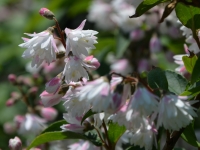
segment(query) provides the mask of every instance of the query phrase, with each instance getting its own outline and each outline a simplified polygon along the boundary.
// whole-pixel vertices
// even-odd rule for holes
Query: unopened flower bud
[[[16,124],[12,122],[13,123],[8,122],[3,125],[4,131],[5,133],[10,134],[14,134],[12,133],[16,132],[17,126],[16,128]]]
[[[84,60],[85,63],[89,65],[88,67],[95,70],[95,69],[99,68],[100,64],[97,59],[93,57],[93,55],[89,56],[87,56]]]
[[[52,121],[56,118],[58,114],[57,110],[51,107],[47,108],[42,108],[40,112],[41,116],[46,120],[48,121]]]
[[[61,85],[61,78],[60,80],[59,76],[52,78],[47,84],[46,82],[45,88],[48,93],[54,93],[58,90]]]
[[[32,87],[29,89],[29,93],[35,95],[38,91],[38,87],[34,87],[36,86]]]
[[[15,102],[16,101],[12,98],[8,99],[6,102],[6,106],[8,107],[12,106]]]
[[[13,138],[15,139],[10,139],[9,142],[9,146],[10,150],[21,150],[22,148],[22,144],[21,140],[17,137]]]
[[[43,16],[48,19],[53,20],[53,19],[55,16],[51,11],[46,8],[41,8],[39,12],[40,15]]]
[[[16,84],[16,75],[12,74],[9,74],[8,79],[12,84]]]
[[[20,98],[21,96],[22,95],[18,92],[12,92],[10,95],[12,98],[16,100]]]

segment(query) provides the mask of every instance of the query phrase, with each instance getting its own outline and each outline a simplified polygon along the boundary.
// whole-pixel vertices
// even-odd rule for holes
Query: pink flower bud
[[[18,116],[15,116],[14,121],[16,124],[17,128],[19,128],[21,123],[25,120],[25,117],[20,115],[16,115]]]
[[[56,118],[58,114],[57,110],[51,107],[47,108],[42,108],[40,112],[41,116],[48,121],[52,121]]]
[[[48,19],[52,20],[55,16],[51,11],[46,8],[42,8],[39,10],[39,14],[42,16],[43,16]]]
[[[9,134],[13,134],[16,130],[17,128],[15,123],[12,123],[8,122],[3,125],[4,131],[5,133]]]
[[[15,139],[10,139],[9,142],[9,146],[10,150],[21,150],[22,148],[22,144],[21,140],[17,137],[13,138]]]
[[[55,93],[59,88],[61,84],[61,82],[60,78],[56,77],[52,79],[47,83],[46,84],[45,86],[47,87],[45,88],[48,93]]]
[[[38,87],[32,87],[29,89],[29,93],[34,95],[35,94],[38,92]]]
[[[16,100],[20,98],[21,96],[21,94],[17,92],[13,92],[10,94],[12,98]]]
[[[9,74],[8,79],[12,84],[15,84],[16,82],[16,75],[12,74]]]
[[[12,98],[8,99],[6,102],[6,106],[8,107],[13,106],[13,105],[15,102],[16,101]]]
[[[95,70],[98,68],[99,68],[100,64],[97,59],[93,57],[93,55],[89,56],[87,56],[84,60],[85,63],[89,65],[88,67]]]
[[[44,107],[50,107],[57,104],[61,101],[61,97],[63,97],[63,94],[59,94],[58,92],[54,94],[50,93],[46,92],[48,91],[43,91],[40,95],[41,101],[42,99],[42,105],[43,103]]]

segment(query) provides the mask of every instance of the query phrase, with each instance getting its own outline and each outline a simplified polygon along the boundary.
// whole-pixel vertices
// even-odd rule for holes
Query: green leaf
[[[86,119],[91,116],[95,114],[96,114],[96,112],[92,112],[91,108],[87,113],[86,111],[86,113],[83,117],[81,121],[81,126],[82,124],[85,120]]]
[[[116,144],[118,140],[126,130],[125,126],[119,126],[118,123],[116,123],[110,122],[109,124],[108,135],[109,141],[113,144],[111,145],[115,145]]]
[[[165,73],[168,83],[168,87],[169,91],[170,91],[178,95],[179,95],[185,90],[188,83],[186,79],[182,76],[181,75],[169,70],[166,70]]]
[[[200,8],[189,5],[186,5],[180,2],[176,5],[175,11],[176,11],[177,18],[178,17],[182,24],[191,29],[195,31],[195,30],[200,29],[200,22],[197,20],[200,20]]]
[[[187,56],[183,56],[182,59],[184,63],[184,67],[185,66],[187,71],[190,73],[192,73],[194,66],[198,58],[195,54],[192,58]]]
[[[93,143],[94,145],[98,146],[102,146],[102,143],[100,137],[99,139],[99,135],[98,135],[96,130],[91,130],[87,132],[86,131],[85,135],[89,141]]]
[[[171,0],[144,0],[143,2],[139,4],[139,5],[136,9],[136,11],[134,15],[130,17],[138,17],[142,15],[150,9],[159,4],[162,3],[169,1]]]
[[[191,145],[196,147],[200,147],[200,144],[197,140],[194,129],[193,124],[192,122],[191,124],[186,127],[184,131],[181,135],[181,136],[185,141]]]
[[[165,75],[165,72],[159,68],[154,68],[156,69],[151,70],[148,74],[147,78],[149,86],[154,89],[160,88],[164,90],[168,90],[168,84],[167,79]]]
[[[128,45],[129,47],[130,41],[130,40],[126,38],[120,33],[117,35],[117,40],[116,45],[117,43],[116,50],[116,54],[117,58],[121,58],[126,50],[127,50]]]
[[[64,120],[60,120],[60,121],[55,122],[48,126],[41,134],[48,132],[57,131],[61,131],[60,125],[61,126],[65,124],[69,124]]]
[[[200,93],[200,86],[198,86],[196,87],[183,92],[181,95],[182,96],[193,96],[194,97]]]
[[[66,132],[55,131],[57,132],[47,132],[36,137],[34,140],[27,149],[29,150],[30,148],[38,146],[45,143],[57,140],[72,139],[87,139],[84,136],[84,135],[68,131]]]
[[[194,81],[195,83],[196,81],[200,76],[200,70],[199,72],[200,64],[200,58],[198,58],[194,66],[191,77],[191,82],[193,85]]]

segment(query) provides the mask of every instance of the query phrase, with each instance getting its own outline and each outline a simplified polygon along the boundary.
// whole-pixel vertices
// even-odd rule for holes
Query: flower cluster
[[[30,133],[33,137],[39,134],[46,128],[48,122],[54,120],[58,113],[52,106],[56,105],[62,102],[66,111],[63,116],[67,123],[61,126],[61,132],[67,132],[71,131],[79,134],[83,134],[94,129],[100,138],[103,146],[107,149],[111,147],[107,132],[110,123],[116,123],[120,126],[124,126],[126,130],[114,147],[121,147],[122,143],[129,143],[143,147],[147,150],[152,149],[155,136],[161,127],[169,131],[178,131],[191,123],[194,117],[197,117],[196,109],[193,105],[198,101],[192,100],[188,101],[190,97],[184,96],[180,96],[174,92],[169,90],[160,88],[156,89],[149,86],[147,82],[140,75],[131,73],[135,70],[141,73],[148,70],[150,66],[146,57],[134,62],[135,67],[131,67],[128,60],[125,58],[111,62],[111,72],[104,76],[92,76],[92,71],[97,69],[100,65],[99,61],[92,55],[90,55],[90,51],[94,49],[97,43],[97,36],[98,32],[93,30],[83,30],[86,20],[83,20],[81,24],[75,29],[66,28],[62,31],[53,13],[46,8],[42,8],[39,13],[45,18],[56,21],[56,25],[40,33],[26,34],[31,38],[21,38],[25,41],[18,46],[26,49],[22,55],[23,58],[31,58],[32,60],[30,69],[35,76],[42,70],[44,74],[49,74],[52,70],[56,71],[53,78],[49,76],[45,76],[45,89],[40,95],[41,101],[33,104],[28,101],[26,93],[23,90],[21,81],[14,75],[9,76],[10,82],[21,90],[21,94],[13,94],[7,102],[7,106],[11,106],[18,101],[21,97],[28,107],[28,113],[23,116],[16,116],[14,120],[19,134],[26,135]],[[141,1],[131,2],[128,0],[114,0],[110,3],[102,0],[94,0],[90,8],[88,18],[91,21],[96,22],[98,27],[106,30],[110,30],[116,27],[121,28],[124,33],[130,33],[130,40],[137,42],[144,38],[144,31],[140,29],[141,24],[146,24],[147,31],[156,27],[151,20],[158,21],[155,16],[159,14],[161,10],[156,7],[147,14],[136,20],[125,17],[133,14],[136,8]],[[159,53],[162,49],[162,45],[157,33],[153,33],[149,39],[149,53],[144,52],[146,56],[153,58],[155,53]],[[189,51],[186,45],[185,47],[186,55],[174,55],[175,63],[180,65],[175,71],[184,74],[186,69],[182,60],[182,56],[188,56]],[[71,149],[99,149],[88,142],[78,141],[78,142],[67,146]],[[183,33],[188,38],[186,42],[191,43],[189,49],[193,49],[198,50],[191,36],[192,33],[186,28],[182,27]],[[31,82],[25,83],[27,88],[29,88],[28,96],[35,98],[34,95],[39,89],[35,86],[30,88],[33,84]],[[17,137],[13,140],[9,140],[10,147],[21,147],[21,142]],[[169,17],[172,25],[170,29],[171,33],[177,26],[172,24],[177,22]],[[159,33],[168,33],[163,26],[168,25],[162,24],[160,28],[164,28]],[[102,136],[99,132],[103,133],[107,139],[103,141]],[[85,119],[88,112],[93,114]],[[53,32],[57,29],[58,35]],[[56,66],[60,66],[59,70]],[[192,52],[197,53],[197,51]]]

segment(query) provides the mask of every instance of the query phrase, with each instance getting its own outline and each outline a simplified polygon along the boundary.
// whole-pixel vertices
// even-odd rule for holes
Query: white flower
[[[188,98],[186,97],[182,97],[170,94],[171,95],[165,95],[162,99],[159,104],[158,111],[158,116],[157,127],[161,126],[163,125],[165,129],[174,130],[172,131],[177,131],[182,128],[187,126],[193,119],[193,117],[197,117],[195,110],[197,110],[190,105],[193,104],[197,101],[185,101],[183,100]]]
[[[115,26],[114,22],[110,19],[110,14],[114,13],[113,12],[113,10],[110,4],[103,2],[105,1],[99,0],[94,0],[90,6],[89,10],[88,19],[89,21],[94,22],[95,22],[97,27],[104,30],[113,30]]]
[[[181,30],[183,31],[182,35],[186,37],[186,38],[190,36],[191,34],[192,36],[192,30],[184,26],[181,26],[180,29]]]
[[[106,77],[102,77],[100,78],[90,82],[87,82],[85,86],[79,87],[78,86],[77,90],[80,90],[80,94],[79,99],[80,101],[84,101],[90,105],[91,105],[93,111],[98,112],[106,111],[109,107],[111,103],[111,96],[110,85],[108,79]]]
[[[139,128],[132,132],[131,140],[130,140],[132,144],[137,145],[139,145],[141,149],[143,146],[145,149],[146,150],[151,150],[152,148],[153,140],[155,132],[156,134],[157,132],[158,131],[154,128],[153,123],[151,125],[147,119],[143,118],[143,124],[141,124],[140,128]]]
[[[18,131],[19,133],[25,135],[30,134],[37,135],[44,130],[46,126],[45,126],[44,122],[45,124],[45,120],[35,115],[31,114],[26,114],[25,118],[24,119],[20,124],[20,127]]]
[[[139,16],[141,17],[136,19],[134,18],[129,18],[129,16],[133,15],[135,11],[135,7],[134,7],[131,5],[123,1],[112,1],[112,3],[111,4],[116,12],[115,14],[111,14],[111,20],[117,24],[120,28],[126,32],[129,32],[141,26],[142,22],[143,22],[144,18],[143,16]]]
[[[75,91],[74,87],[70,87],[69,89],[63,98],[63,101],[65,101],[63,105],[64,105],[67,112],[72,113],[70,114],[74,117],[75,116],[80,116],[88,111],[90,108],[91,107],[90,104],[89,104],[84,101],[79,101],[79,92],[77,91]]]
[[[151,114],[153,112],[157,110],[158,104],[158,100],[159,98],[155,95],[154,95],[147,90],[148,89],[141,87],[143,88],[138,87],[140,88],[137,88],[132,97],[129,105],[129,109],[132,109],[134,113],[135,112],[139,112],[143,115],[147,115],[147,116]]]
[[[189,49],[190,51],[196,54],[200,52],[200,51],[195,39],[194,39],[192,35],[191,35],[186,39],[186,43],[189,43],[190,44]],[[199,39],[198,37],[199,40],[200,38],[200,31],[198,34]]]
[[[56,52],[58,52],[58,50],[56,46],[56,44],[53,37],[52,29],[48,29],[48,30],[41,32],[37,34],[30,34],[24,33],[26,34],[31,37],[33,38],[29,39],[24,39],[24,43],[20,44],[19,46],[23,48],[27,48],[24,52],[22,56],[22,57],[27,58],[32,58],[32,62],[31,66],[34,67],[36,64],[36,68],[37,67],[41,65],[43,61],[46,61],[49,65],[52,61],[56,60]]]
[[[83,133],[83,132],[87,125],[85,125],[90,123],[86,120],[82,123],[82,126],[81,123],[82,117],[76,116],[75,117],[70,113],[65,113],[64,112],[63,117],[67,122],[69,124],[62,125],[61,127],[62,131],[71,131],[79,133]]]
[[[68,146],[69,150],[100,150],[101,148],[95,146],[87,141],[84,141],[80,140],[80,141],[75,143]]]
[[[72,81],[76,82],[82,78],[82,77],[86,77],[84,78],[89,79],[89,77],[87,71],[83,68],[83,64],[82,64],[83,62],[79,57],[75,56],[69,56],[69,57],[65,59],[66,64],[63,72],[63,76],[65,77],[65,81],[66,83],[70,83]]]
[[[73,54],[79,57],[82,55],[88,56],[88,50],[95,49],[95,48],[94,44],[99,43],[96,41],[97,37],[95,35],[99,32],[92,30],[82,30],[85,24],[86,20],[84,20],[77,29],[72,30],[72,29],[65,28],[65,32],[67,37],[66,44],[67,48],[66,49],[66,55],[68,55],[71,50]]]

